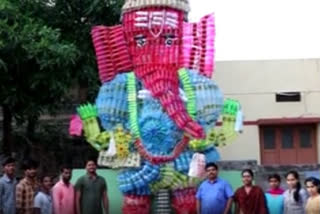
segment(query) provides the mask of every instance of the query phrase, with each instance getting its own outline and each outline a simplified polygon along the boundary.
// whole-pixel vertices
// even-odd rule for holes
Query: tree
[[[47,22],[49,26],[60,29],[62,33],[62,38],[75,44],[79,51],[79,56],[76,61],[75,65],[72,70],[73,72],[72,76],[75,78],[82,88],[88,88],[88,99],[92,102],[97,93],[99,84],[98,74],[94,49],[91,40],[91,34],[90,36],[91,28],[95,25],[111,25],[118,24],[120,21],[121,10],[124,0],[67,0],[69,1],[61,0],[55,0],[53,6],[49,7],[44,7],[47,12],[39,11],[38,14]]]
[[[68,41],[61,38],[61,33],[59,29],[55,29],[47,26],[42,19],[35,17],[32,10],[26,10],[33,5],[37,7],[36,2],[29,1],[3,0],[0,3],[0,58],[1,62],[0,97],[3,115],[3,149],[5,153],[10,153],[12,149],[12,123],[14,118],[20,124],[28,121],[28,134],[32,136],[35,124],[41,114],[46,110],[53,111],[60,102],[60,100],[66,92],[71,81],[71,75],[66,69],[76,62],[74,61],[78,56],[78,51],[75,45]]]
[[[110,25],[118,23],[123,0],[6,0],[1,0],[0,6],[0,95],[3,117],[3,149],[6,153],[10,153],[12,145],[12,122],[16,120],[20,124],[27,123],[27,138],[33,138],[36,125],[40,115],[45,112],[54,113],[58,111],[66,99],[66,93],[71,87],[73,82],[77,82],[82,87],[89,89],[88,98],[92,101],[98,89],[99,83],[96,62],[90,35],[91,26],[99,24]]]

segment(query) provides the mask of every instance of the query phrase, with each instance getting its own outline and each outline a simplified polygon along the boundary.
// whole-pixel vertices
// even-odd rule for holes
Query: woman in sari
[[[267,214],[267,211],[265,197],[263,190],[260,187],[253,185],[253,180],[254,176],[252,170],[248,169],[242,171],[242,180],[244,185],[237,190],[234,196],[235,205],[236,205],[235,213],[238,214]]]

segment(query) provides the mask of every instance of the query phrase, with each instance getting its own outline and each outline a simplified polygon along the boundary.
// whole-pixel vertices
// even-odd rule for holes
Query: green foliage
[[[58,0],[54,1],[42,0],[1,0],[0,6],[0,99],[2,103],[10,107],[16,119],[23,122],[26,117],[37,118],[46,110],[53,113],[57,110],[74,79],[83,87],[88,87],[91,100],[96,94],[99,85],[96,61],[90,35],[91,26],[99,24],[112,25],[119,22],[122,1],[102,0]]]
[[[11,116],[15,118],[19,125],[28,122],[27,132],[34,132],[39,118],[44,112],[57,113],[62,105],[66,104],[69,100],[66,94],[74,83],[78,83],[81,87],[89,89],[89,101],[93,101],[99,86],[97,66],[90,33],[92,26],[101,24],[108,25],[113,25],[119,22],[121,8],[124,0],[4,0],[0,0],[0,106],[6,107],[8,122],[4,126],[7,130],[11,130]],[[11,144],[11,133],[3,132],[4,144]],[[37,139],[37,135],[32,138]]]
[[[89,97],[89,101],[93,102],[98,90],[99,84],[97,67],[95,54],[94,53],[94,49],[91,40],[91,28],[95,25],[114,25],[120,23],[120,18],[121,8],[123,4],[124,0],[67,0],[69,1],[61,0],[55,0],[55,6],[51,7],[46,7],[46,13],[39,13],[47,22],[52,27],[61,29],[63,39],[74,42],[79,51],[79,56],[77,59],[74,67],[72,76],[77,79],[81,86],[88,88]]]
[[[67,91],[71,83],[71,75],[68,71],[69,67],[73,65],[78,55],[78,51],[75,45],[68,41],[62,39],[60,30],[49,27],[45,24],[43,20],[32,16],[32,11],[25,12],[24,4],[13,1],[2,0],[0,3],[0,42],[1,46],[0,53],[1,66],[0,93],[0,99],[3,105],[9,106],[15,118],[22,122],[27,118],[32,118],[37,119],[42,112],[46,109],[53,110],[56,105]]]

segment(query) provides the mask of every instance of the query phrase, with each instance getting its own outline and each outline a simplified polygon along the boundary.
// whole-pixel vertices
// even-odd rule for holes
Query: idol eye
[[[165,40],[165,44],[168,46],[174,45],[173,44],[174,40],[172,38],[168,38]]]
[[[166,35],[164,36],[165,40],[165,45],[168,46],[172,46],[175,40],[176,40],[175,35],[171,34]]]
[[[136,41],[136,45],[139,47],[142,47],[146,45],[147,41],[146,37],[143,35],[138,35],[134,37],[135,41]]]

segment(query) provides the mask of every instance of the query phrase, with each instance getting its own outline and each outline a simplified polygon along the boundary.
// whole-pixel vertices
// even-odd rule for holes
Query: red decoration
[[[188,144],[190,139],[188,137],[184,136],[182,140],[177,144],[172,153],[171,156],[158,156],[148,153],[148,152],[143,145],[140,139],[139,139],[135,141],[135,145],[141,156],[153,164],[157,165],[158,164],[164,163],[172,161],[178,157]]]
[[[93,28],[91,32],[97,58],[100,79],[102,83],[112,80],[118,72],[127,72],[132,70],[132,62],[129,55],[127,46],[125,40],[122,25],[112,27],[98,26]]]
[[[124,196],[124,197],[122,210],[123,214],[148,214],[150,213],[151,201],[149,196],[144,196],[128,195]]]
[[[196,189],[194,188],[186,188],[188,189],[177,190],[173,192],[172,202],[172,206],[174,209],[176,214],[195,214],[197,213],[196,200],[196,196],[195,198],[196,193]]]
[[[69,131],[69,135],[72,136],[81,136],[82,134],[83,125],[82,122],[81,118],[77,115],[72,115],[71,119],[70,120]]]
[[[184,29],[183,36],[183,48],[184,48],[180,63],[183,67],[195,70],[207,77],[211,78],[213,72],[215,68],[214,53],[215,29],[214,19],[214,15],[210,14],[202,18],[199,23],[185,23],[183,29]]]
[[[152,94],[152,96],[158,99],[169,116],[174,120],[178,127],[186,132],[195,138],[205,138],[203,128],[190,117],[186,110],[184,103],[179,95],[179,84],[178,71],[180,67],[180,60],[183,48],[182,43],[183,25],[184,13],[175,9],[165,8],[161,10],[154,8],[150,8],[142,10],[125,13],[123,17],[123,24],[125,33],[129,48],[129,52],[134,66],[133,69],[137,77],[141,80],[143,84]]]
[[[101,81],[104,82],[112,80],[117,73],[129,71],[133,70],[137,76],[148,90],[150,90],[153,96],[158,99],[169,116],[174,120],[178,127],[190,135],[195,138],[205,138],[203,128],[190,117],[185,108],[184,104],[179,95],[179,91],[178,70],[182,67],[198,70],[202,74],[210,78],[214,69],[214,44],[215,34],[214,15],[205,16],[199,23],[184,23],[184,19],[185,15],[183,11],[167,7],[160,9],[157,7],[148,7],[148,8],[127,12],[123,14],[123,25],[111,27],[98,26],[93,28],[92,35],[98,61],[99,73]]]

